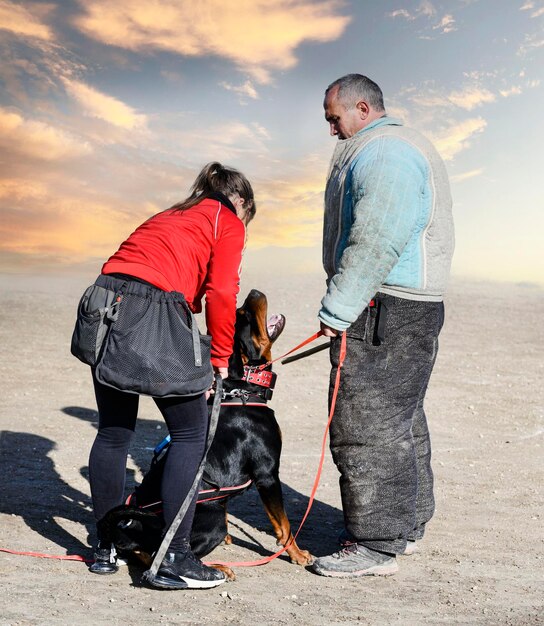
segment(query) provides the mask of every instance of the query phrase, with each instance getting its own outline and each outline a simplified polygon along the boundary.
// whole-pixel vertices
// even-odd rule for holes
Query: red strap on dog
[[[247,567],[264,565],[275,559],[287,550],[296,539],[302,528],[311,510],[320,481],[326,449],[327,438],[331,422],[334,414],[339,387],[341,371],[346,355],[346,332],[344,331],[341,336],[339,360],[336,374],[334,390],[331,401],[331,406],[322,442],[320,461],[306,511],[293,538],[280,550],[266,558],[256,561],[230,562],[215,561],[209,562],[205,562],[205,565],[220,565],[230,567]],[[291,351],[292,352],[310,342],[307,340]],[[311,340],[315,339],[323,334],[320,330]]]

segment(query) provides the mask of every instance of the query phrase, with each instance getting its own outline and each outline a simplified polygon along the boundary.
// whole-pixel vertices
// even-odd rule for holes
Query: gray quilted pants
[[[346,530],[368,548],[393,553],[403,553],[407,540],[420,539],[434,511],[433,476],[430,463],[431,447],[423,401],[438,349],[438,336],[444,320],[444,303],[412,301],[378,293],[377,306],[365,310],[358,319],[347,331],[347,353],[343,369],[335,413],[331,425],[330,438],[332,455],[340,473],[340,486]],[[331,398],[338,364],[340,338],[335,338],[331,345]]]

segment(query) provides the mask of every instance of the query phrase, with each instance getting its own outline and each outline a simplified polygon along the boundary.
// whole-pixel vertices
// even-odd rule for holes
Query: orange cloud
[[[451,179],[452,182],[460,182],[479,176],[484,172],[483,168],[479,168],[474,170],[473,170],[452,176]]]
[[[134,109],[114,97],[104,94],[82,82],[63,78],[62,81],[66,89],[67,93],[79,103],[86,115],[103,120],[111,124],[125,129],[132,130],[145,127],[147,119],[145,115],[137,114]]]
[[[45,197],[47,193],[47,188],[44,184],[40,182],[22,179],[5,179],[0,181],[0,199],[6,199],[17,202],[24,199],[39,199]]]
[[[482,132],[488,124],[483,118],[471,118],[456,124],[434,135],[433,139],[436,147],[445,160],[452,160],[456,154],[468,147],[473,136]]]
[[[142,52],[158,49],[189,56],[215,55],[228,58],[247,71],[260,83],[270,82],[270,70],[287,69],[296,65],[294,50],[305,41],[329,41],[339,38],[352,18],[337,14],[343,4],[337,0],[323,0],[316,2],[309,0],[239,0],[235,5],[221,0],[201,0],[197,3],[189,0],[160,0],[150,3],[146,0],[127,0],[121,3],[108,0],[80,0],[84,13],[75,19],[75,25],[86,34],[106,44]]]
[[[470,87],[464,90],[450,93],[448,97],[447,97],[450,102],[459,107],[468,110],[470,110],[485,103],[495,102],[496,96],[488,90],[484,88],[474,87]]]
[[[26,157],[49,161],[78,157],[88,154],[92,151],[90,145],[71,134],[61,129],[39,121],[25,119],[18,113],[0,107],[0,146],[6,153],[17,154]]]
[[[52,34],[50,28],[38,19],[41,14],[49,12],[53,6],[28,3],[26,7],[8,0],[0,0],[0,29],[7,30],[17,35],[29,36],[48,41],[52,39]]]
[[[31,261],[35,259],[39,262],[48,257],[67,265],[91,258],[105,259],[114,252],[119,244],[133,229],[140,222],[137,216],[119,212],[117,205],[110,205],[105,202],[98,202],[75,196],[58,195],[50,193],[38,203],[27,202],[19,207],[4,211],[5,215],[0,226],[0,249],[4,252]]]
[[[326,166],[323,162],[321,169],[317,167],[314,173],[295,171],[284,179],[272,180],[256,185],[256,196],[258,204],[257,216],[249,227],[248,248],[258,249],[269,246],[292,248],[315,246],[320,243],[322,234],[323,194],[325,183]]]
[[[21,268],[56,266],[65,267],[96,259],[97,266],[116,250],[119,244],[143,221],[186,195],[184,190],[173,195],[172,185],[187,191],[192,180],[162,180],[162,184],[169,188],[171,199],[154,202],[122,197],[118,194],[101,194],[82,186],[77,180],[65,186],[54,176],[47,181],[34,182],[29,178],[14,178],[0,181],[0,198],[3,203],[3,219],[0,223],[0,253],[6,271]],[[279,180],[275,179],[254,183],[258,205],[257,216],[249,228],[248,248],[255,250],[270,246],[290,248],[310,247],[320,244],[322,224],[322,199],[325,165],[315,175],[293,170],[287,178]],[[148,192],[148,197],[156,195]]]

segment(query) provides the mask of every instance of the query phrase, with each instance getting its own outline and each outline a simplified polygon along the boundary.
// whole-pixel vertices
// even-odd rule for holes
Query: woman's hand
[[[213,366],[214,373],[220,375],[222,379],[226,379],[228,376],[228,368],[226,367],[221,367]],[[205,397],[207,401],[212,394],[213,396],[215,392],[212,385],[212,387],[205,392]]]
[[[214,366],[213,368],[215,373],[220,375],[222,379],[226,379],[228,376],[228,368],[226,367],[220,367]]]

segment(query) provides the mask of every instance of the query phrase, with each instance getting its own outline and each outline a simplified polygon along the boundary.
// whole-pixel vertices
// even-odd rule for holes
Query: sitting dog
[[[236,314],[234,348],[229,363],[228,378],[224,381],[222,402],[215,436],[208,453],[191,535],[191,548],[198,557],[206,556],[223,541],[231,543],[227,523],[227,508],[229,499],[244,492],[254,483],[271,523],[279,545],[288,546],[286,552],[294,563],[306,566],[313,560],[309,552],[300,549],[294,541],[289,522],[284,509],[279,472],[281,448],[281,433],[273,411],[267,405],[276,379],[270,365],[260,368],[271,360],[271,347],[283,330],[286,320],[281,314],[267,318],[267,297],[259,291],[252,290]],[[108,537],[122,551],[128,550],[149,555],[158,549],[162,530],[160,486],[164,463],[168,449],[168,438],[156,448],[151,466],[142,483],[129,498],[126,505],[113,509],[99,523],[104,537]],[[233,579],[234,575],[228,567],[216,566]]]

